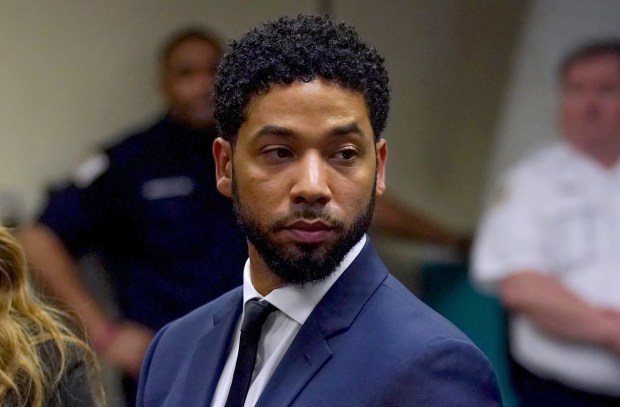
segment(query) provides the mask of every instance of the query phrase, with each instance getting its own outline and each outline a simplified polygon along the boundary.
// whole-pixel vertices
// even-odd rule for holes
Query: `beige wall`
[[[188,23],[205,23],[227,37],[234,37],[260,21],[283,14],[311,13],[331,3],[317,0],[289,1],[143,0],[95,2],[67,0],[51,2],[4,0],[1,7],[0,42],[2,90],[0,94],[0,138],[0,190],[14,191],[22,200],[25,215],[31,215],[40,204],[44,185],[70,175],[73,169],[95,145],[147,120],[160,110],[154,54],[161,41],[175,28]],[[384,54],[390,71],[393,94],[392,112],[386,135],[390,144],[389,191],[408,205],[460,229],[469,229],[474,225],[478,212],[490,137],[524,1],[462,0],[334,0],[330,5],[334,15],[356,25],[363,36]]]
[[[411,207],[462,231],[472,231],[479,214],[483,185],[494,125],[510,64],[516,37],[525,7],[526,1],[460,0],[363,0],[357,3],[345,1],[336,3],[335,14],[345,16],[385,55],[393,91],[393,101],[389,125],[385,135],[389,142],[388,191]]]
[[[172,31],[187,24],[202,23],[211,27],[225,38],[237,36],[260,21],[284,14],[316,13],[316,2],[312,0],[272,0],[259,2],[236,0],[129,0],[94,1],[62,0],[53,2],[29,0],[3,0],[0,4],[0,140],[0,191],[15,193],[23,204],[22,217],[28,217],[40,206],[45,185],[71,175],[73,169],[99,143],[110,140],[128,128],[142,124],[161,110],[157,84],[155,54],[161,41]]]

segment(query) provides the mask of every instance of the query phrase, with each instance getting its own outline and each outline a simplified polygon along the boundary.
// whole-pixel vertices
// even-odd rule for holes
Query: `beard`
[[[347,225],[331,216],[326,212],[324,207],[318,208],[308,205],[304,208],[291,212],[270,224],[262,224],[247,206],[241,201],[238,190],[233,167],[232,178],[232,198],[238,224],[270,270],[280,278],[286,285],[304,286],[305,284],[323,281],[331,275],[341,263],[346,255],[351,249],[362,237],[369,227],[373,216],[376,198],[375,184],[369,194],[368,202],[355,217],[351,224]],[[272,235],[283,229],[288,223],[299,219],[310,220],[320,220],[330,224],[337,235],[336,240],[331,243],[295,243],[288,245],[281,244],[274,240]]]

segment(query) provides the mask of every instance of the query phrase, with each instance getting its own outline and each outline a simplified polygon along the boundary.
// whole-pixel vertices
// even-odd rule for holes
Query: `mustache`
[[[274,232],[285,228],[287,224],[300,220],[314,221],[319,220],[331,226],[336,231],[341,231],[345,229],[345,224],[331,216],[325,211],[321,209],[306,208],[302,210],[296,210],[277,220],[272,224],[271,228]]]

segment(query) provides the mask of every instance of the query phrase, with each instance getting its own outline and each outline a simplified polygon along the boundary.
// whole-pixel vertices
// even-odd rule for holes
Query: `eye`
[[[194,74],[194,70],[188,67],[181,67],[175,71],[175,75],[179,78],[186,78],[190,77]]]
[[[358,156],[358,152],[355,148],[351,147],[347,147],[347,148],[342,149],[335,153],[333,157],[336,159],[344,161],[351,161],[357,157]]]
[[[291,158],[294,156],[292,151],[288,148],[283,146],[273,146],[264,149],[261,154],[267,161],[276,162],[280,162]]]
[[[616,85],[610,84],[605,86],[604,86],[601,93],[606,96],[615,96],[619,94],[620,94],[620,88]]]

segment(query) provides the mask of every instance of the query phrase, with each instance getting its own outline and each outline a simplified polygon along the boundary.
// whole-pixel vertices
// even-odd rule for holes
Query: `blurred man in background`
[[[128,405],[134,405],[135,382],[145,350],[154,332],[170,321],[242,283],[240,271],[248,254],[245,240],[237,228],[230,201],[216,191],[213,159],[211,147],[216,134],[213,118],[212,82],[223,50],[215,38],[201,30],[189,29],[176,34],[164,47],[161,56],[161,89],[167,103],[167,112],[157,122],[90,157],[76,170],[72,185],[53,192],[36,225],[23,229],[20,238],[45,287],[78,314],[87,330],[91,343],[101,355],[127,375],[124,385]],[[80,280],[76,270],[76,259],[92,249],[100,254],[108,271],[116,303],[120,311],[120,320],[112,320],[93,299]]]
[[[524,406],[619,406],[620,400],[620,163],[620,40],[591,43],[569,55],[559,68],[562,92],[561,123],[564,138],[556,144],[525,159],[504,178],[481,225],[473,253],[474,274],[479,283],[494,290],[511,313],[511,351],[515,386]]]

